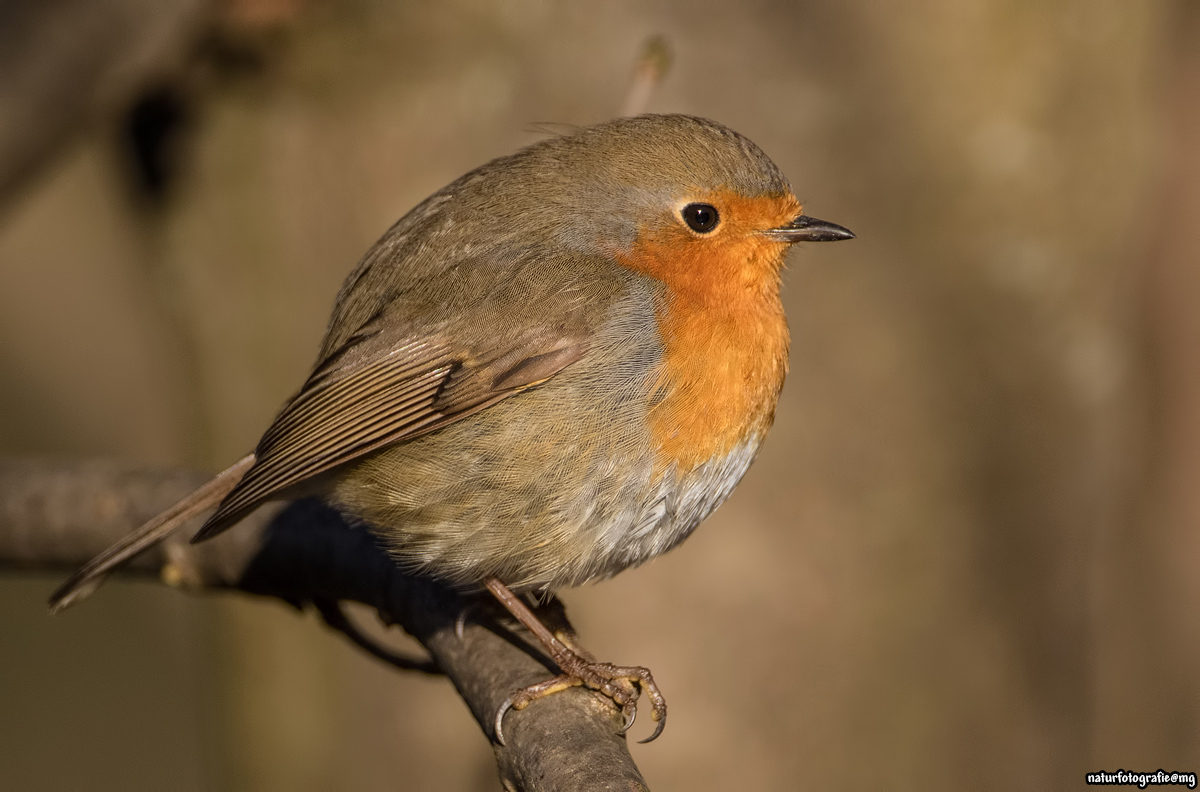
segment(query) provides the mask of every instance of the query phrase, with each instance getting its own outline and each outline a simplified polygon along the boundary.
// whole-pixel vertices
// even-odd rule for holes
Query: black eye
[[[685,206],[681,213],[684,220],[691,229],[700,233],[707,233],[714,229],[719,221],[719,215],[717,209],[711,205],[700,203],[692,203]]]

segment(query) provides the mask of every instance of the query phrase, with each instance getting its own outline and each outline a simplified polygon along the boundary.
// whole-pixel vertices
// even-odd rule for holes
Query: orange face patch
[[[681,472],[689,471],[706,461],[726,455],[753,434],[763,433],[769,427],[786,371],[789,336],[779,296],[779,272],[787,244],[763,236],[760,232],[785,225],[800,213],[800,205],[791,194],[750,198],[727,191],[692,196],[678,208],[692,201],[712,204],[721,215],[717,227],[706,235],[692,231],[679,219],[642,229],[629,254],[621,257],[622,265],[665,283],[669,297],[659,309],[658,324],[665,351],[660,386],[665,398],[650,412],[651,430],[656,441],[660,470],[673,465]]]

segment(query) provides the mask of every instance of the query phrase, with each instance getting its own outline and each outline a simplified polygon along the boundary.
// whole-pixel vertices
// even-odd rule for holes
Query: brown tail
[[[242,459],[96,556],[59,587],[50,597],[49,604],[52,612],[58,612],[93,592],[115,567],[162,540],[184,523],[199,514],[216,506],[237,484],[256,459],[252,453]]]

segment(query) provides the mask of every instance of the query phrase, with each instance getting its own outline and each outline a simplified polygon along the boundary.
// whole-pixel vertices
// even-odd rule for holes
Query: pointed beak
[[[767,236],[776,240],[788,243],[807,241],[820,242],[846,240],[855,238],[855,234],[848,229],[836,224],[803,215],[799,215],[786,225],[763,232]]]

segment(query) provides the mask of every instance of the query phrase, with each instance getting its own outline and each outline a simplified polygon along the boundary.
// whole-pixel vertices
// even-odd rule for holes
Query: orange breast
[[[726,193],[700,198],[718,206],[722,217],[720,232],[707,237],[693,234],[679,223],[643,230],[623,265],[664,282],[669,296],[659,308],[658,323],[665,350],[660,386],[663,398],[650,413],[651,428],[658,447],[658,469],[674,466],[682,474],[709,460],[726,455],[751,435],[765,433],[772,420],[776,402],[786,374],[789,336],[779,294],[779,273],[786,245],[761,236],[757,231],[782,225],[799,213],[799,205],[792,196],[749,199]]]

